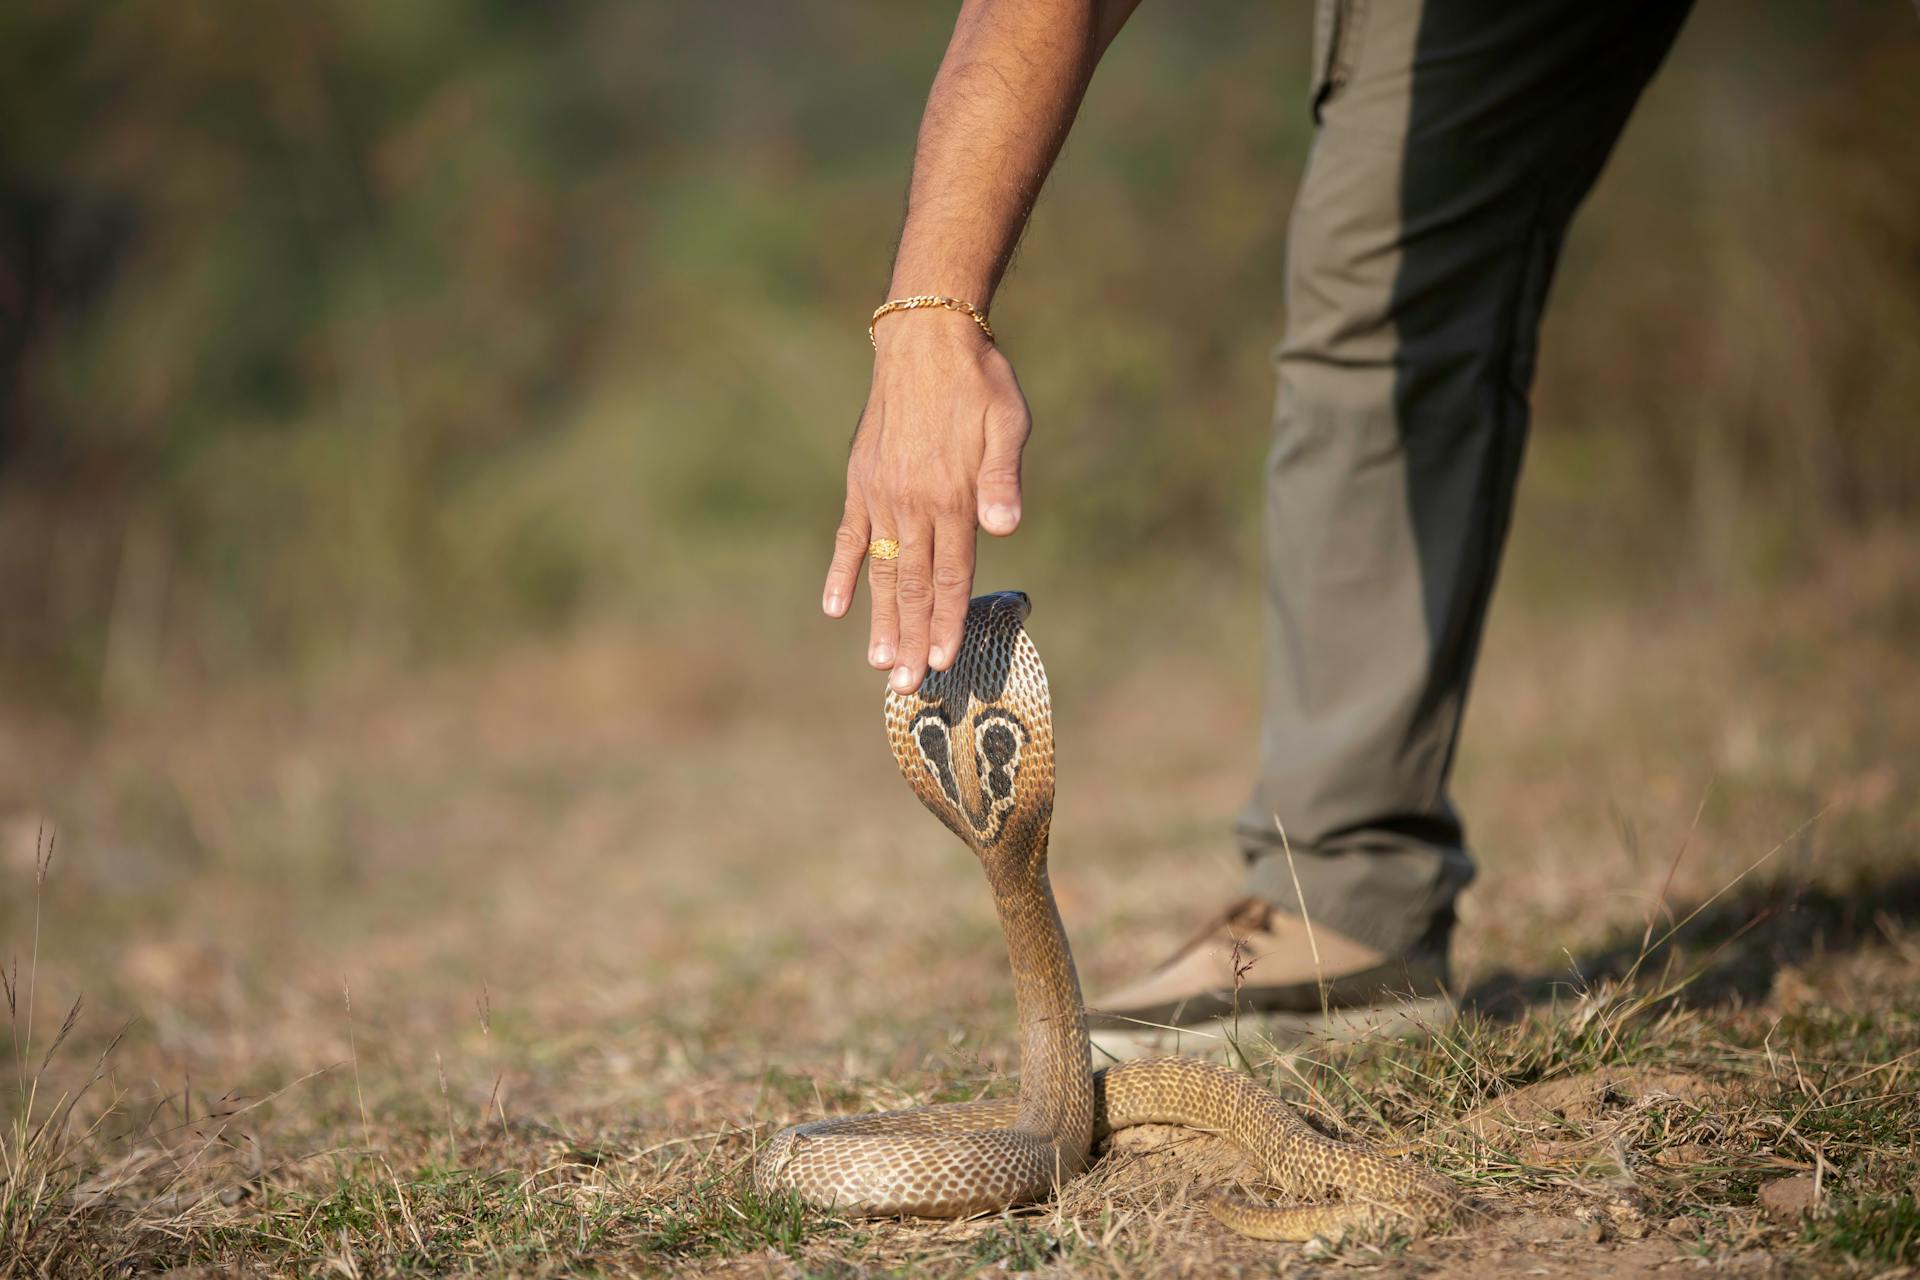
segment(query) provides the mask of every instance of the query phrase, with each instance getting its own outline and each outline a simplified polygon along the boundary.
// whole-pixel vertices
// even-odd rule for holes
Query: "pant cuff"
[[[1475,875],[1474,863],[1463,846],[1438,845],[1390,832],[1356,832],[1306,848],[1293,847],[1291,861],[1282,843],[1250,842],[1242,847],[1247,860],[1246,891],[1283,909],[1297,913],[1395,957],[1407,955],[1437,931],[1441,944],[1452,922],[1454,901]]]

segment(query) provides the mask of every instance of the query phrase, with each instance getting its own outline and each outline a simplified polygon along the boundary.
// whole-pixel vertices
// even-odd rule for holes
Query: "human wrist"
[[[977,356],[993,345],[993,340],[971,314],[939,306],[927,306],[921,308],[891,311],[877,318],[871,327],[877,360],[915,354],[964,353]]]
[[[903,230],[904,244],[891,269],[886,296],[890,299],[924,295],[941,295],[961,298],[985,311],[990,309],[999,279],[998,273],[977,261],[982,255],[973,249],[949,254],[923,252],[915,242],[923,238],[911,226]]]

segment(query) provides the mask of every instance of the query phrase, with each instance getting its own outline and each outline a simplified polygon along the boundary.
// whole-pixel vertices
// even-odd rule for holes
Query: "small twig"
[[[1323,1021],[1330,1017],[1329,987],[1325,979],[1323,967],[1307,904],[1297,874],[1297,867],[1282,820],[1275,813],[1274,822],[1282,841],[1284,852],[1312,954],[1321,1004]]]
[[[1697,905],[1684,917],[1672,926],[1649,948],[1645,948],[1619,982],[1623,987],[1631,982],[1646,959],[1673,938],[1708,907],[1731,890],[1749,875],[1784,849],[1822,817],[1826,811],[1825,807],[1801,823],[1795,830],[1740,872],[1714,893]]]
[[[350,1058],[354,1076],[356,1099],[363,1130],[363,1145],[370,1154],[373,1150],[369,1119],[364,1099],[357,1053],[357,1047],[352,1016],[350,986],[343,974],[342,984],[350,1051]]]
[[[494,1079],[487,1109],[496,1111],[503,1139],[509,1136],[509,1128],[500,1097],[500,1090],[504,1077],[504,1072],[498,1072]]]
[[[1703,816],[1705,806],[1713,791],[1713,782],[1711,778],[1703,791],[1691,824],[1678,846],[1656,901],[1654,913],[1649,913],[1641,945],[1642,954],[1646,953],[1654,925],[1654,914],[1665,914],[1670,891],[1678,869]]]
[[[439,1086],[442,1098],[449,1148],[449,1167],[458,1165],[458,1150],[451,1111],[450,1096],[447,1078],[440,1053],[437,1049],[434,1054]]]

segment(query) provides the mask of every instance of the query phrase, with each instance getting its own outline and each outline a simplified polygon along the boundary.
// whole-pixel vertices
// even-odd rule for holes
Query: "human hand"
[[[845,505],[823,594],[823,610],[835,619],[847,614],[862,565],[866,563],[872,604],[868,660],[876,669],[891,669],[889,686],[903,693],[918,687],[930,669],[947,670],[957,653],[974,574],[976,526],[999,537],[1013,533],[1021,520],[1020,462],[1032,419],[1010,363],[967,316],[931,309],[879,325],[873,384],[850,450]],[[866,552],[872,539],[893,537],[901,547],[895,560],[872,560]]]

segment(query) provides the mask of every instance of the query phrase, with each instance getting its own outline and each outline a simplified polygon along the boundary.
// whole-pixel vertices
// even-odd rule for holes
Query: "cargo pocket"
[[[1314,76],[1310,101],[1314,121],[1319,124],[1322,107],[1337,95],[1350,77],[1357,58],[1360,36],[1365,23],[1368,0],[1317,0],[1315,14],[1313,68]]]

